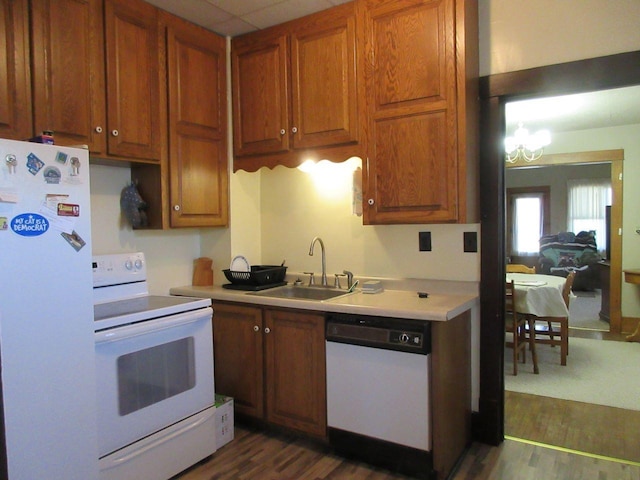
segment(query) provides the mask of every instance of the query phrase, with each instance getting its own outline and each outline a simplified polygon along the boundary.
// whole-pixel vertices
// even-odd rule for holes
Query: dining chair
[[[517,312],[515,307],[516,293],[513,280],[505,283],[505,331],[512,334],[512,341],[506,341],[506,346],[513,349],[513,375],[517,375],[519,357],[522,350],[522,363],[526,363],[526,348],[528,343],[531,352],[533,365],[535,374],[539,373],[536,348],[534,337],[526,333],[527,326],[531,332],[534,328],[534,321],[530,315],[524,314]]]
[[[566,363],[569,349],[568,342],[568,316],[566,317],[536,317],[534,324],[534,328],[529,327],[529,332],[534,331],[535,335],[527,335],[533,337],[538,344],[547,344],[553,347],[560,346],[561,365],[566,366]],[[563,299],[568,311],[572,286],[575,278],[575,272],[570,272],[565,281],[562,292]]]
[[[535,266],[531,267],[529,267],[523,264],[507,264],[506,267],[506,273],[516,273],[535,274],[536,272],[536,268]]]

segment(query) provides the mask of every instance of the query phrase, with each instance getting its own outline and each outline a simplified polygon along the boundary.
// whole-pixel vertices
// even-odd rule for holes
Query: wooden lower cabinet
[[[234,304],[215,302],[213,322],[215,374],[216,392],[234,397],[234,404],[237,413],[321,437],[326,436],[326,395],[324,315],[290,310],[270,309]]]
[[[234,397],[234,408],[237,413],[257,418],[264,418],[263,369],[263,331],[262,310],[259,308],[214,302],[213,323],[215,387],[217,393],[228,395]]]
[[[265,329],[265,364],[266,418],[268,422],[300,430],[320,436],[326,436],[326,378],[324,316],[320,314],[304,313],[288,310],[276,310],[268,309],[264,311]]]

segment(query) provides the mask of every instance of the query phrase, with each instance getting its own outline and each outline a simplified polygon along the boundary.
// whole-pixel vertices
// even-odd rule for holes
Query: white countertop
[[[364,294],[359,288],[350,294],[332,299],[321,301],[267,297],[250,294],[249,292],[225,289],[220,286],[203,287],[191,286],[175,287],[170,289],[171,295],[179,295],[212,298],[215,311],[215,300],[267,306],[327,312],[335,312],[434,321],[447,321],[478,305],[477,283],[469,282],[437,281],[396,281],[391,283],[392,290],[386,287],[383,292],[375,294]],[[429,292],[429,298],[418,298],[418,291]],[[408,289],[398,289],[403,287]]]

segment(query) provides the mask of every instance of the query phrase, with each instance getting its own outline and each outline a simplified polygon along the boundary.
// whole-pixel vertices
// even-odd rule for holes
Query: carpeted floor
[[[609,341],[569,337],[569,353],[566,366],[561,366],[559,348],[546,345],[537,345],[540,374],[534,375],[529,353],[525,365],[519,364],[517,377],[512,375],[512,349],[505,350],[505,390],[609,406],[633,410],[640,410],[640,343]]]
[[[571,299],[570,304],[569,326],[576,328],[583,328],[609,331],[609,323],[600,319],[599,314],[601,306],[601,290],[596,290],[593,292],[585,292],[577,291],[573,292],[575,296]]]

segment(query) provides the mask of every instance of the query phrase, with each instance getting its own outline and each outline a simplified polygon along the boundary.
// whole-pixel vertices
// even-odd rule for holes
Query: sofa
[[[540,238],[539,273],[555,275],[566,277],[570,272],[575,271],[576,275],[573,286],[573,290],[580,291],[592,291],[600,286],[599,274],[595,264],[603,259],[598,252],[594,231],[582,231],[577,234],[570,232],[562,232],[555,235],[546,235]]]

